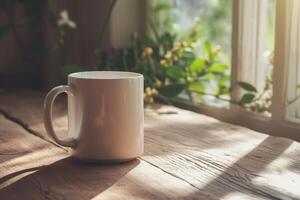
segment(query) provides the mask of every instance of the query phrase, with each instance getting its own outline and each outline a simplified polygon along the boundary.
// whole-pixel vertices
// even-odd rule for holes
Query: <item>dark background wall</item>
[[[20,88],[46,89],[58,84],[62,83],[61,67],[66,64],[77,65],[89,70],[97,61],[95,51],[99,42],[99,38],[102,24],[110,2],[109,0],[94,0],[84,1],[80,0],[64,1],[55,0],[53,1],[45,1],[43,8],[39,14],[39,19],[35,22],[34,26],[16,25],[16,31],[19,38],[16,38],[15,34],[10,33],[0,38],[0,87],[5,89]],[[105,46],[113,46],[118,48],[129,44],[130,34],[135,31],[141,32],[145,31],[145,2],[137,0],[119,0],[116,5],[112,14],[109,26],[106,33]],[[65,9],[68,11],[70,19],[76,22],[76,29],[66,29],[64,45],[58,49],[51,50],[50,56],[41,56],[36,59],[30,59],[32,50],[37,40],[49,46],[54,38],[53,29],[49,21],[49,8],[58,12]],[[0,6],[0,26],[5,25],[11,21]],[[23,13],[22,8],[16,7],[14,14],[16,18]],[[18,39],[22,41],[22,47],[17,41]],[[37,50],[37,54],[42,53]]]
[[[27,26],[21,25],[16,25],[16,30],[10,30],[10,32],[4,35],[5,29],[1,28],[0,47],[0,88],[13,88],[18,86],[29,87],[36,87],[37,84],[41,82],[41,66],[38,66],[38,64],[34,63],[29,59],[25,59],[24,56],[27,52],[28,48],[31,48],[31,44],[33,43],[34,37],[40,37],[41,29],[41,25],[40,21],[32,28]],[[1,27],[5,27],[7,25],[11,23],[11,18],[9,18],[4,7],[1,3],[0,18],[0,23]],[[22,15],[22,10],[19,6],[14,9],[14,19]],[[22,42],[16,42],[20,40]],[[14,34],[16,31],[17,35]]]

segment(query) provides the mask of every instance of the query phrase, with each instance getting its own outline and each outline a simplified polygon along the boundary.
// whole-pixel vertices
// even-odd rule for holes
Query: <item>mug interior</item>
[[[79,72],[70,74],[69,77],[73,78],[84,79],[123,79],[138,78],[144,76],[141,74],[132,72],[114,71],[88,71],[84,72]]]

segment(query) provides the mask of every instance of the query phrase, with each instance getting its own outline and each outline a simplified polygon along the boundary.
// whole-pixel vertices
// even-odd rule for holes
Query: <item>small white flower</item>
[[[66,26],[70,28],[76,28],[76,26],[75,22],[70,19],[68,13],[68,11],[66,10],[62,10],[60,14],[60,20],[59,18],[57,22],[58,26],[62,27],[65,26]]]

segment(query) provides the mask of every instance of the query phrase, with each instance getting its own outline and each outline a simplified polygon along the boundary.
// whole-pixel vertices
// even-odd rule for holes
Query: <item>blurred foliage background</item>
[[[125,48],[114,48],[105,46],[105,38],[112,12],[118,0],[110,0],[99,28],[99,41],[94,51],[97,58],[95,64],[88,70],[113,70],[138,72],[144,74],[145,84],[145,91],[144,98],[146,103],[151,103],[156,100],[171,103],[175,99],[185,99],[192,103],[213,103],[223,106],[233,103],[249,110],[261,113],[268,112],[271,104],[272,79],[268,76],[265,82],[264,90],[259,92],[253,85],[243,82],[231,83],[230,77],[232,17],[232,0],[191,0],[187,1],[177,0],[157,0],[147,1],[147,34],[141,34],[133,31],[130,46]],[[5,16],[6,20],[0,25],[0,37],[13,36],[23,58],[28,61],[28,65],[38,66],[42,64],[43,59],[53,60],[53,52],[58,49],[64,52],[64,43],[69,33],[79,31],[76,21],[71,18],[67,9],[58,10],[51,7],[48,0],[1,0],[0,5],[0,14]],[[57,75],[57,83],[65,83],[68,75],[73,72],[86,71],[87,69],[73,63],[65,62]],[[35,24],[42,19],[47,21],[48,25],[51,26],[50,41],[45,42],[38,33],[42,30]],[[24,26],[37,34],[29,45],[22,41],[20,26]],[[235,102],[230,99],[230,94],[232,86],[238,86],[244,91],[240,100]]]

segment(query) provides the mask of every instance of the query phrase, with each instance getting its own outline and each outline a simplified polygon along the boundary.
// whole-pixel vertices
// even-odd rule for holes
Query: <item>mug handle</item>
[[[62,93],[67,93],[68,97],[70,95],[74,95],[74,92],[71,86],[66,86],[68,85],[64,86],[58,86],[50,90],[46,96],[44,102],[44,124],[47,134],[57,143],[62,146],[75,148],[74,147],[76,146],[76,139],[72,138],[68,138],[64,139],[63,140],[58,138],[57,135],[54,130],[52,122],[52,109],[54,101],[57,96]]]

